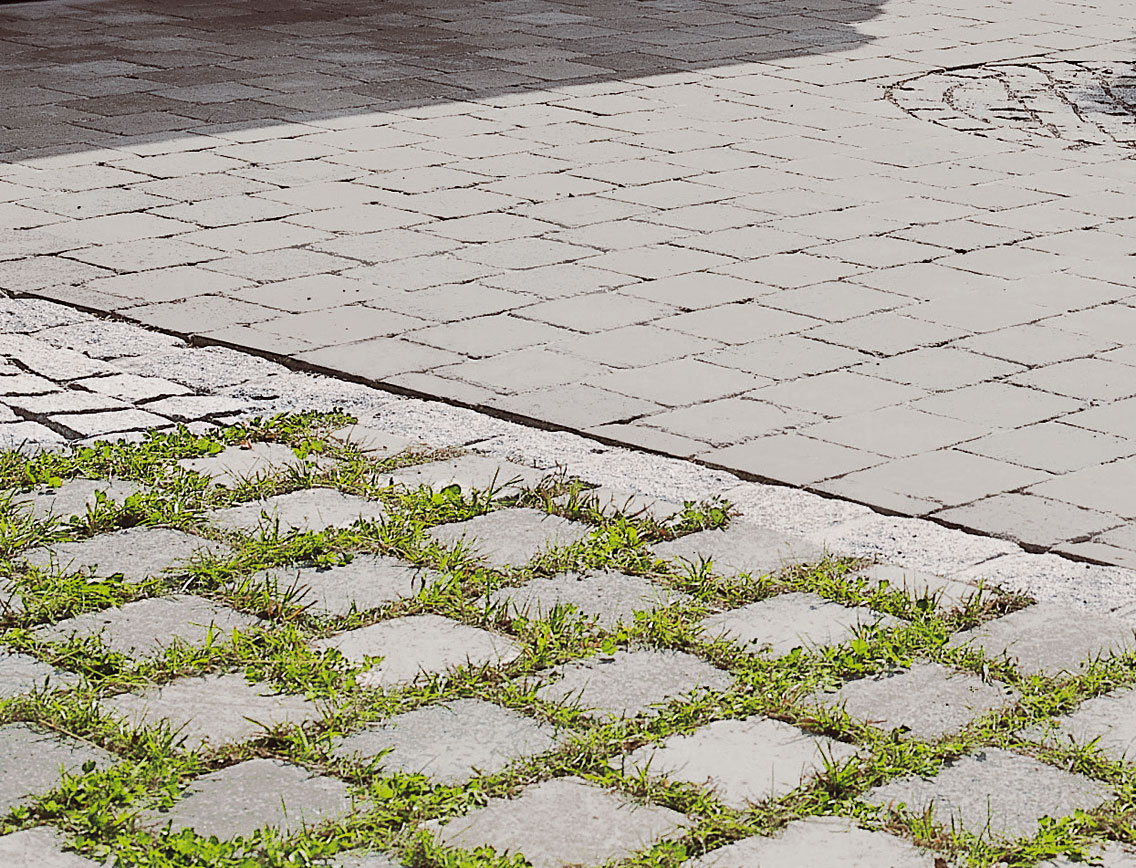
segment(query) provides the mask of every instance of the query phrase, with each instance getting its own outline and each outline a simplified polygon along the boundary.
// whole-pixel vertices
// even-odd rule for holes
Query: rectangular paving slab
[[[537,487],[548,472],[512,462],[479,455],[464,455],[456,458],[426,463],[397,469],[379,478],[389,483],[412,489],[423,485],[438,491],[456,484],[464,496],[476,491],[494,490],[497,497],[509,497],[517,495],[525,487]]]
[[[74,674],[56,668],[28,655],[8,650],[0,650],[0,699],[5,699],[35,690],[73,686],[79,679]]]
[[[392,687],[411,682],[423,674],[442,674],[463,666],[503,666],[517,658],[521,652],[521,646],[507,637],[433,614],[422,614],[384,621],[314,642],[314,647],[321,650],[335,649],[351,662],[360,663],[368,656],[379,656],[383,658],[379,663],[359,676],[356,683],[366,687]]]
[[[141,486],[131,481],[112,480],[73,479],[56,488],[45,486],[15,496],[11,502],[28,506],[34,515],[42,518],[53,515],[65,520],[71,516],[84,515],[97,501],[97,493],[101,492],[109,501],[120,503],[130,496],[142,490]]]
[[[653,552],[661,558],[679,561],[695,566],[704,561],[713,561],[713,574],[730,577],[745,573],[757,576],[772,573],[793,564],[821,561],[824,554],[822,549],[804,539],[781,534],[753,525],[736,522],[723,530],[705,530],[652,546]]]
[[[566,737],[554,728],[497,705],[477,699],[459,699],[417,709],[376,724],[337,741],[331,753],[338,757],[356,757],[367,761],[383,754],[377,766],[384,771],[422,774],[434,781],[449,785],[461,784],[477,776],[495,774],[516,760],[551,750]]]
[[[381,502],[343,493],[331,488],[313,488],[246,503],[211,513],[208,517],[216,526],[229,531],[271,531],[278,526],[280,533],[295,531],[320,531],[330,527],[346,527],[360,520],[381,521],[386,515],[386,508]]]
[[[114,764],[117,760],[113,755],[97,747],[70,737],[57,734],[41,727],[23,723],[0,724],[0,815],[8,813],[15,806],[26,803],[30,796],[44,793],[57,785],[62,772],[80,774],[88,761],[98,770]]]
[[[940,609],[958,608],[976,597],[988,598],[994,591],[959,580],[935,575],[927,572],[890,564],[874,564],[855,573],[869,579],[869,586],[876,587],[886,584],[887,588],[900,590],[913,599],[918,600],[924,597],[933,597]]]
[[[590,526],[528,508],[516,508],[491,512],[466,521],[436,526],[428,531],[429,535],[443,545],[453,545],[460,541],[480,559],[493,567],[523,566],[537,555],[554,547],[565,547],[583,539],[592,531]]]
[[[683,504],[632,492],[602,486],[578,492],[575,503],[582,508],[594,509],[604,515],[620,514],[629,518],[642,519],[649,517],[661,523],[682,512]],[[567,505],[571,500],[572,494],[567,494],[556,497],[555,502],[561,505]]]
[[[357,554],[348,563],[329,567],[282,567],[260,573],[253,577],[254,581],[265,579],[273,582],[278,593],[296,589],[295,602],[311,614],[343,616],[354,610],[365,611],[398,599],[416,596],[422,589],[441,578],[440,574],[383,555]]]
[[[223,555],[229,547],[178,530],[140,526],[98,535],[82,541],[58,543],[46,548],[33,549],[24,555],[29,564],[43,568],[54,565],[60,572],[79,571],[99,577],[121,575],[128,582],[141,582],[150,577],[185,574],[185,565],[195,557],[211,554]]]
[[[165,724],[174,732],[181,747],[188,750],[219,747],[252,739],[282,724],[297,725],[323,717],[317,707],[302,696],[281,694],[264,684],[250,684],[242,674],[215,675],[181,678],[168,684],[139,693],[125,693],[103,699],[100,703],[107,712],[134,727]]]
[[[681,831],[690,823],[681,813],[659,806],[638,804],[621,795],[587,784],[576,778],[560,778],[529,786],[516,799],[493,799],[485,806],[450,820],[437,831],[438,840],[447,846],[471,850],[481,846],[491,846],[500,854],[522,854],[534,868],[568,868],[578,866],[595,866],[627,857]]]
[[[1045,741],[1067,746],[1070,740],[1079,745],[1094,743],[1094,748],[1112,760],[1130,762],[1136,761],[1136,689],[1118,691],[1090,699],[1081,704],[1073,713],[1055,719],[1052,728],[1042,729],[1040,734]]]
[[[302,463],[291,447],[274,443],[255,442],[229,447],[214,455],[196,458],[181,459],[176,463],[182,468],[209,477],[214,483],[231,487],[242,482],[260,479],[268,475],[282,472],[289,468],[299,467]]]
[[[8,868],[95,868],[99,863],[83,857],[73,851],[64,851],[65,841],[62,835],[53,828],[45,826],[39,826],[0,836],[0,864]]]
[[[798,788],[825,767],[824,758],[838,764],[856,754],[856,747],[830,739],[814,737],[791,725],[775,720],[754,716],[741,720],[719,720],[688,733],[671,736],[660,744],[649,744],[624,757],[611,759],[613,766],[622,764],[632,773],[645,772],[650,775],[707,787],[727,806],[745,811],[749,805],[781,797]]]

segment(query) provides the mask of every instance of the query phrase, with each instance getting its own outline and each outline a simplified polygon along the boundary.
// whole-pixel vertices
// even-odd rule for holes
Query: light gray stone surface
[[[486,806],[450,820],[436,834],[444,845],[470,850],[487,844],[502,854],[521,854],[536,868],[566,868],[583,865],[597,865],[629,856],[681,831],[689,822],[682,814],[659,806],[635,804],[625,797],[587,784],[575,778],[560,778],[527,787],[516,799],[492,799]]]
[[[470,454],[451,459],[429,462],[399,469],[383,475],[382,479],[394,484],[408,488],[423,486],[439,490],[456,484],[466,496],[473,491],[482,491],[493,489],[499,497],[515,496],[525,487],[536,487],[548,473],[524,465],[480,455]]]
[[[79,542],[58,543],[48,548],[35,549],[26,553],[25,558],[32,565],[45,568],[52,564],[61,571],[82,571],[102,577],[121,574],[126,581],[140,582],[150,577],[183,574],[185,565],[196,555],[222,554],[229,549],[223,545],[178,530],[140,526],[98,535]]]
[[[271,578],[280,593],[294,588],[299,592],[295,601],[310,613],[318,615],[347,615],[351,610],[364,611],[397,599],[414,596],[440,577],[437,573],[381,555],[357,554],[348,563],[331,567],[284,567],[258,574],[254,579]]]
[[[103,699],[100,703],[107,712],[134,727],[165,723],[176,735],[176,739],[184,749],[216,748],[249,740],[282,724],[298,725],[322,717],[317,707],[303,697],[278,693],[270,685],[249,683],[240,673],[183,678],[143,692],[121,694]]]
[[[552,727],[491,703],[475,699],[460,699],[423,707],[372,725],[337,742],[332,755],[368,760],[384,753],[376,766],[387,772],[420,773],[434,781],[449,785],[460,784],[476,776],[495,774],[515,760],[552,750],[566,736]]]
[[[672,541],[654,545],[652,549],[660,558],[681,560],[696,566],[702,561],[712,560],[714,574],[726,576],[748,573],[757,576],[773,572],[792,564],[818,561],[824,556],[821,549],[801,538],[784,535],[748,524],[736,523],[723,530],[706,530],[687,535]]]
[[[271,531],[277,524],[281,533],[299,530],[321,531],[327,528],[348,526],[359,520],[382,520],[387,512],[381,502],[343,493],[333,489],[316,488],[303,490],[243,504],[214,512],[209,517],[215,525],[225,530],[254,531],[258,530]]]
[[[352,811],[353,802],[344,783],[336,779],[314,774],[299,766],[273,759],[253,759],[195,778],[168,811],[150,811],[141,816],[142,825],[153,828],[163,828],[168,823],[174,832],[187,828],[204,837],[215,836],[222,840],[247,836],[262,828],[272,827],[287,835],[306,827],[342,818]]]
[[[78,679],[74,674],[58,669],[26,654],[0,649],[0,699],[5,699],[37,689],[66,687],[76,683]]]
[[[507,637],[432,614],[423,614],[388,620],[317,641],[314,645],[319,650],[334,649],[352,662],[360,663],[367,656],[382,656],[381,662],[359,676],[356,682],[365,687],[392,687],[412,681],[424,674],[442,674],[463,666],[502,666],[517,658],[521,652],[520,646]]]
[[[223,644],[230,640],[233,631],[257,626],[262,623],[259,619],[206,599],[190,595],[172,595],[128,603],[121,607],[76,616],[35,630],[36,636],[49,642],[98,636],[110,650],[130,656],[152,656],[171,644],[175,639],[195,647],[202,647],[211,636],[214,643]]]
[[[940,608],[947,609],[957,608],[977,596],[988,597],[991,593],[988,585],[981,588],[967,582],[935,575],[930,573],[889,564],[873,564],[857,573],[868,578],[871,586],[877,586],[886,582],[889,589],[897,589],[917,600],[924,597],[933,597]]]
[[[117,758],[107,752],[90,744],[25,723],[9,723],[0,726],[0,813],[6,814],[15,806],[26,803],[29,797],[48,791],[58,783],[61,773],[80,774],[85,763],[91,762],[97,770],[113,765]]]
[[[515,508],[495,511],[466,521],[437,526],[428,531],[429,535],[444,545],[452,545],[460,541],[471,549],[475,555],[494,567],[523,566],[538,554],[552,547],[564,547],[583,539],[591,530],[590,526],[527,508]]]
[[[19,587],[7,580],[0,580],[0,617],[16,615],[24,611],[23,597]]]
[[[134,482],[119,480],[109,480],[73,479],[56,488],[42,487],[13,497],[13,503],[26,504],[37,517],[56,516],[64,520],[75,515],[85,515],[88,509],[96,503],[96,492],[102,492],[111,502],[120,502],[141,490],[140,486]]]
[[[423,444],[417,443],[412,439],[391,434],[371,425],[363,423],[356,423],[331,432],[331,438],[344,442],[357,448],[373,460],[382,460],[416,448],[422,448]]]
[[[866,830],[841,817],[811,817],[792,822],[775,836],[746,838],[715,850],[684,864],[688,868],[797,868],[811,864],[828,868],[935,868],[935,856],[902,839],[883,832]]]
[[[657,521],[664,522],[682,512],[684,504],[633,492],[617,489],[607,486],[600,486],[579,492],[576,499],[578,505],[593,508],[605,515],[622,514],[630,518],[652,518]],[[571,495],[562,495],[556,498],[556,502],[563,505],[569,502]]]
[[[634,622],[634,612],[647,611],[690,600],[688,596],[643,578],[615,572],[594,571],[586,573],[565,573],[535,578],[518,587],[502,587],[488,598],[493,605],[505,604],[507,612],[531,618],[545,617],[556,605],[572,605],[583,615],[606,629],[611,629],[621,622]]]
[[[1016,692],[1004,685],[986,682],[970,674],[951,670],[933,662],[916,662],[908,670],[850,681],[834,692],[818,695],[818,700],[825,705],[842,706],[849,715],[885,730],[899,729],[917,738],[931,740],[956,732],[981,715],[1016,701]]]
[[[1046,740],[1067,745],[1070,740],[1080,745],[1094,744],[1095,748],[1111,759],[1129,762],[1136,761],[1136,690],[1122,690],[1087,700],[1070,714],[1057,718],[1052,729],[1046,728],[1040,732]]]
[[[767,652],[780,656],[798,647],[808,649],[841,643],[851,638],[859,628],[871,625],[894,626],[902,622],[888,615],[882,615],[864,607],[847,607],[827,600],[813,593],[791,592],[769,598],[705,618],[701,623],[704,637],[708,639],[723,637],[741,645],[751,652]]]
[[[1048,860],[1038,863],[1038,868],[1077,868],[1077,866],[1091,865],[1095,868],[1136,868],[1136,849],[1113,842],[1104,848],[1090,853],[1090,859],[1089,863],[1063,858],[1052,860]]]
[[[686,653],[644,648],[630,651],[619,650],[611,654],[602,654],[553,667],[546,676],[549,682],[538,690],[537,695],[541,700],[579,707],[588,716],[600,719],[631,717],[653,713],[652,709],[678,697],[704,690],[726,690],[734,681],[728,673]]]
[[[1136,647],[1133,626],[1128,622],[1112,617],[1085,612],[1070,612],[1065,606],[1049,603],[1038,603],[954,636],[949,640],[952,647],[969,646],[982,648],[988,657],[997,658],[1005,655],[1024,674],[1075,672],[1099,656],[1107,657]]]
[[[613,764],[622,764],[632,773],[645,772],[649,775],[706,787],[727,805],[738,810],[746,810],[748,805],[783,796],[796,789],[824,769],[825,758],[838,765],[856,754],[855,747],[831,739],[814,737],[793,726],[779,721],[754,716],[741,720],[719,720],[688,733],[671,736],[661,743],[647,745],[622,758],[612,759]]]
[[[944,768],[933,778],[906,777],[873,789],[862,797],[870,804],[904,806],[916,816],[930,809],[934,823],[948,827],[955,821],[972,834],[999,839],[1031,837],[1037,832],[1038,820],[1043,817],[1062,818],[1078,809],[1091,810],[1114,796],[1109,788],[1091,779],[1043,764],[1031,758],[996,748],[985,748],[964,757]]]
[[[242,481],[253,481],[268,475],[281,472],[290,467],[297,467],[302,463],[292,448],[281,444],[257,442],[228,447],[216,455],[197,458],[182,459],[177,462],[180,467],[208,477],[216,483],[230,487]]]
[[[31,828],[0,836],[0,863],[7,868],[94,868],[99,863],[83,857],[73,851],[64,851],[65,842],[63,836],[54,829],[45,825]]]
[[[374,852],[352,852],[338,855],[329,863],[332,868],[402,868],[402,864],[386,854]]]

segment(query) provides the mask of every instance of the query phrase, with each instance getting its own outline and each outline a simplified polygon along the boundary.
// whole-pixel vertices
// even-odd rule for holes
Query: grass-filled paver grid
[[[1125,645],[1058,671],[1026,667],[951,638],[1031,605],[1028,599],[982,590],[957,607],[880,582],[854,561],[829,555],[762,574],[716,569],[712,557],[665,558],[653,550],[690,534],[740,527],[725,502],[689,503],[669,519],[639,509],[632,517],[589,495],[587,483],[558,474],[522,484],[463,485],[447,471],[435,488],[391,481],[433,478],[395,471],[457,457],[453,450],[367,451],[336,435],[353,419],[314,413],[257,421],[199,436],[183,429],[132,443],[101,443],[60,453],[0,453],[0,482],[13,493],[0,504],[1,581],[19,603],[0,610],[0,667],[13,666],[0,703],[0,753],[24,739],[86,745],[93,759],[20,794],[0,821],[0,848],[17,832],[47,826],[79,855],[120,866],[280,866],[390,864],[459,867],[570,863],[582,853],[595,865],[662,866],[725,864],[731,853],[798,852],[796,843],[867,831],[932,865],[1031,865],[1056,855],[1091,856],[1107,841],[1113,852],[1136,839],[1136,768],[1089,740],[1070,741],[1052,724],[1095,696],[1120,695],[1136,684],[1136,655]],[[945,735],[925,739],[889,701],[875,717],[869,690],[853,716],[824,697],[848,682],[926,668],[927,661],[995,686],[1007,699],[976,707]],[[1061,771],[1043,803],[1059,818],[982,824],[969,810],[870,804],[872,792],[933,792],[940,773],[967,795],[990,782],[965,779],[968,766],[1009,755],[997,785],[1013,789],[1017,772]],[[706,619],[785,594],[810,594],[829,603],[875,613],[851,630],[776,648],[705,629]],[[489,637],[501,652],[472,659],[451,655],[431,672],[402,666],[397,677],[376,679],[383,657],[336,651],[336,637],[398,623],[446,625],[446,635]],[[62,633],[49,625],[158,600],[190,597],[240,618],[197,625],[191,641],[123,642],[111,630]],[[630,614],[601,618],[544,594],[540,605],[519,609],[502,590],[564,576],[606,573],[635,577],[661,589]],[[535,546],[524,563],[488,561],[464,535],[430,531],[512,508],[546,513],[583,530]],[[227,508],[327,488],[374,507],[324,528],[291,529],[268,512],[248,529],[213,520]],[[303,580],[307,570],[367,579],[349,565],[380,558],[421,572],[380,595],[339,593],[340,605],[316,605]],[[75,557],[84,542],[127,530],[140,547],[175,530],[203,541],[134,558],[129,577]],[[49,515],[19,503],[19,492],[61,487],[74,478],[121,480],[135,486],[126,498],[86,497],[77,516]],[[292,458],[278,463],[248,462],[256,475],[205,474],[178,463],[252,445],[286,446]],[[599,713],[584,697],[618,695],[620,661],[662,661],[631,672],[624,699]],[[207,711],[234,702],[233,678],[249,683],[250,720]],[[200,708],[161,714],[160,691],[202,698]],[[445,705],[482,711],[463,721],[430,715]],[[400,743],[413,722],[434,745]],[[542,736],[511,741],[498,735],[513,725]],[[256,704],[298,710],[256,719]],[[240,835],[206,838],[198,829],[240,828]],[[752,767],[723,767],[719,746]],[[311,787],[325,800],[302,806]],[[572,673],[579,689],[556,689]],[[629,700],[656,690],[649,706]]]

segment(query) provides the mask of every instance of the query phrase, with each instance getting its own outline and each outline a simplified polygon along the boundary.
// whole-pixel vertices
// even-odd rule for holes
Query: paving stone
[[[26,552],[25,558],[30,565],[45,568],[54,565],[60,571],[82,571],[94,576],[106,577],[120,575],[128,582],[141,582],[148,578],[166,575],[185,575],[185,567],[193,558],[212,554],[221,555],[228,550],[227,546],[183,532],[166,528],[134,527],[123,530],[101,534],[83,541],[60,543]]]
[[[379,555],[359,554],[346,564],[330,567],[284,567],[257,574],[256,579],[271,579],[279,593],[295,588],[298,592],[295,602],[314,615],[347,615],[351,610],[364,611],[398,599],[414,596],[441,576],[435,572],[401,562],[393,558]]]
[[[598,487],[578,492],[576,502],[580,507],[592,508],[604,515],[622,514],[630,518],[644,519],[649,517],[660,523],[665,522],[683,511],[684,504],[642,494],[620,490],[605,486]],[[571,494],[556,497],[555,502],[560,505],[565,505],[571,502]]]
[[[21,591],[16,585],[7,580],[0,580],[0,617],[18,614],[24,611],[24,605]]]
[[[734,681],[729,674],[689,654],[657,649],[644,648],[629,651],[619,650],[611,654],[602,654],[553,667],[547,674],[548,683],[536,692],[539,699],[580,708],[587,716],[598,719],[609,719],[653,714],[654,708],[677,698],[703,691],[726,690]]]
[[[690,823],[682,814],[659,806],[636,804],[625,797],[587,784],[571,776],[528,786],[516,799],[492,799],[486,806],[448,821],[436,834],[443,845],[471,850],[481,846],[491,846],[500,854],[522,854],[534,868],[568,868],[572,866],[597,865],[624,858],[648,848],[658,841],[680,833]]]
[[[331,753],[338,757],[353,757],[368,760],[382,755],[379,766],[387,772],[420,773],[434,781],[448,785],[458,785],[478,776],[495,774],[516,760],[551,750],[564,740],[564,734],[517,713],[479,699],[460,699],[417,709],[374,725],[338,741]]]
[[[57,669],[28,655],[0,649],[0,699],[6,699],[38,689],[67,687],[79,682],[74,674]]]
[[[566,573],[548,577],[538,577],[518,587],[503,587],[489,596],[489,603],[496,605],[506,604],[507,613],[533,618],[544,618],[558,605],[570,605],[605,629],[612,630],[621,622],[634,623],[635,612],[651,610],[690,600],[688,596],[645,579],[616,572],[593,572],[586,573]]]
[[[154,656],[176,639],[194,647],[203,647],[211,636],[213,644],[223,644],[230,640],[233,631],[257,626],[262,623],[259,619],[206,599],[190,595],[172,595],[127,603],[120,607],[80,615],[35,629],[36,636],[47,641],[58,641],[99,636],[110,650],[133,657]]]
[[[735,522],[724,530],[706,530],[684,536],[669,542],[653,545],[652,550],[657,556],[668,559],[680,559],[695,566],[704,560],[713,560],[713,572],[728,577],[746,573],[757,576],[774,572],[791,564],[820,561],[824,551],[802,538],[783,535],[752,525]]]
[[[1132,650],[1136,643],[1132,626],[1119,619],[1084,611],[1072,612],[1067,606],[1055,603],[1038,603],[953,636],[948,644],[952,647],[970,646],[983,649],[988,658],[998,658],[1004,655],[1015,664],[1021,674],[1030,675],[1043,673],[1052,675],[1062,672],[1076,672],[1093,659]]]
[[[719,720],[686,734],[671,736],[660,744],[647,745],[624,757],[611,760],[613,766],[622,764],[632,771],[707,787],[725,804],[738,810],[745,810],[751,804],[781,797],[796,789],[825,768],[824,758],[840,763],[856,754],[856,748],[840,742],[811,736],[797,728],[778,721],[754,716],[741,720]]]
[[[527,508],[515,508],[495,511],[466,521],[442,525],[429,529],[428,534],[443,545],[453,545],[461,541],[479,558],[494,567],[523,566],[538,554],[551,548],[565,547],[584,539],[591,531],[590,526]]]
[[[177,802],[167,812],[150,811],[141,816],[143,826],[162,829],[168,823],[174,832],[189,828],[202,837],[214,836],[222,840],[247,836],[264,827],[274,828],[288,836],[306,827],[346,817],[353,808],[353,802],[344,783],[336,779],[313,774],[302,767],[274,759],[252,759],[199,777],[192,782]]]
[[[957,823],[968,832],[987,838],[1001,839],[1031,837],[1038,831],[1038,820],[1044,817],[1061,818],[1079,809],[1090,811],[1114,796],[1108,787],[1091,779],[1043,764],[1034,759],[997,748],[985,748],[946,767],[931,779],[911,776],[875,788],[864,795],[864,800],[875,805],[905,805],[908,811],[918,816],[929,810],[935,824],[947,827]]]
[[[117,761],[113,755],[84,742],[24,723],[10,723],[0,726],[0,804],[0,812],[7,814],[12,808],[27,802],[30,796],[40,794],[54,788],[60,779],[61,771],[72,774],[80,774],[85,763],[91,762],[97,770],[105,768]]]
[[[1122,690],[1093,698],[1083,703],[1072,713],[1056,719],[1052,728],[1041,729],[1039,735],[1047,741],[1065,745],[1071,740],[1080,745],[1095,743],[1095,748],[1110,759],[1129,762],[1136,761],[1136,690]]]
[[[701,623],[704,638],[724,638],[742,645],[751,653],[767,652],[779,657],[799,647],[807,649],[839,644],[851,639],[859,628],[875,625],[890,627],[903,623],[891,616],[879,614],[865,607],[847,607],[827,600],[813,593],[791,592],[769,598],[705,618]]]
[[[366,687],[392,687],[415,680],[421,675],[441,674],[463,666],[503,666],[516,659],[521,653],[521,647],[509,638],[432,614],[423,614],[393,619],[336,635],[313,644],[319,650],[335,649],[351,662],[360,663],[367,656],[381,656],[384,660],[358,677],[357,683]]]
[[[360,520],[380,521],[386,517],[386,508],[381,502],[343,493],[331,488],[313,488],[246,503],[215,512],[210,516],[214,524],[225,530],[270,531],[278,525],[280,533],[295,531],[319,531],[331,527],[346,527]]]
[[[102,492],[111,502],[121,502],[141,490],[139,485],[130,481],[74,479],[57,488],[45,487],[14,496],[12,503],[27,504],[35,516],[42,518],[53,514],[63,519],[77,515],[85,515],[88,509],[96,503],[96,492]]]
[[[900,730],[903,734],[926,740],[933,740],[958,731],[981,715],[1016,701],[1018,695],[1010,687],[986,682],[970,674],[951,670],[933,662],[916,662],[907,670],[849,681],[836,692],[818,695],[818,702],[833,707],[842,707],[849,715],[886,730]]]
[[[936,860],[933,855],[914,846],[906,840],[881,832],[862,829],[843,817],[811,817],[792,822],[780,833],[772,837],[751,837],[712,851],[697,859],[684,863],[685,868],[791,868],[812,864],[835,868],[935,868]]]
[[[231,486],[243,481],[256,479],[300,465],[301,461],[290,447],[279,444],[258,442],[237,446],[230,446],[216,455],[190,459],[182,459],[177,462],[180,467],[206,476],[219,484]]]
[[[454,459],[426,463],[399,469],[383,476],[384,480],[412,489],[422,485],[438,490],[454,485],[458,486],[464,495],[493,488],[499,497],[515,496],[525,487],[535,487],[547,476],[547,472],[511,462],[478,455],[465,455]]]
[[[1090,853],[1088,862],[1080,860],[1074,861],[1064,858],[1039,862],[1037,868],[1076,868],[1087,864],[1104,868],[1136,868],[1136,848],[1110,841],[1106,846]]]
[[[857,571],[854,575],[866,577],[871,587],[878,587],[885,584],[888,589],[897,589],[916,600],[925,597],[934,597],[939,607],[946,609],[956,608],[978,596],[989,597],[992,592],[968,582],[944,577],[922,571],[891,564],[875,564]]]
[[[108,712],[136,727],[165,723],[175,732],[184,750],[197,750],[206,746],[214,748],[249,740],[281,724],[301,724],[322,717],[316,706],[302,697],[277,693],[267,684],[250,684],[240,673],[183,678],[138,694],[121,694],[104,699],[101,704]]]
[[[72,851],[64,851],[65,842],[62,835],[52,828],[44,826],[38,826],[32,828],[0,836],[0,863],[9,868],[94,868],[99,864]]]
[[[396,861],[391,857],[385,854],[376,852],[352,852],[338,855],[330,864],[331,868],[403,868],[402,863]]]
[[[329,436],[355,446],[373,459],[378,460],[393,456],[421,445],[407,438],[388,433],[373,426],[362,423],[356,423],[333,431]]]

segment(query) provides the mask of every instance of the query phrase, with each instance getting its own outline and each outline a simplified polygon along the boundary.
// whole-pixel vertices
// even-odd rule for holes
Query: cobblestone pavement
[[[0,862],[7,868],[324,866],[328,868],[503,868],[507,865],[664,868],[1033,866],[1135,866],[1136,577],[1128,569],[1080,563],[918,519],[886,517],[857,505],[589,440],[300,372],[229,349],[188,347],[180,340],[41,300],[7,299],[0,307],[1,401],[12,414],[0,433],[0,683]],[[317,411],[253,420],[275,410]]]
[[[60,299],[181,334],[285,357],[302,364],[825,492],[1101,562],[1136,565],[1136,395],[1132,51],[1130,2],[987,3],[673,0],[626,3],[484,0],[447,7],[413,2],[160,5],[152,0],[50,2],[5,5],[0,15],[0,228],[0,288]]]

